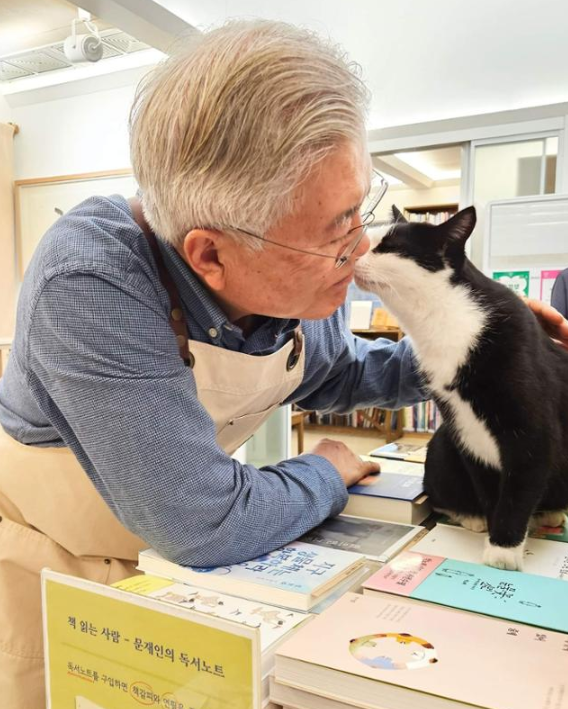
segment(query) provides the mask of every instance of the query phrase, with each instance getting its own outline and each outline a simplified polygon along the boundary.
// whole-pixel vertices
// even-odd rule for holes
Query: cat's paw
[[[538,527],[542,526],[553,527],[559,527],[563,526],[565,519],[565,515],[564,511],[547,511],[545,512],[539,512],[532,516],[531,521],[531,527]]]
[[[461,526],[465,528],[474,532],[480,533],[488,531],[487,519],[483,517],[479,517],[462,515],[459,520]]]
[[[500,569],[522,571],[523,565],[525,541],[515,547],[503,547],[493,544],[487,539],[483,555],[483,564]]]
[[[447,516],[453,524],[461,525],[462,527],[475,532],[486,532],[488,528],[486,517],[466,515],[445,509],[435,507],[434,510]]]

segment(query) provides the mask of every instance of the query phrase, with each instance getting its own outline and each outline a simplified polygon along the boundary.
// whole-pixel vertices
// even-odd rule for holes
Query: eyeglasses
[[[232,227],[227,227],[227,230],[236,231],[271,244],[294,251],[307,254],[335,260],[335,268],[339,269],[347,262],[362,240],[368,228],[372,223],[374,219],[374,213],[378,205],[384,196],[388,188],[388,183],[382,175],[374,169],[369,194],[361,209],[361,224],[349,230],[346,235],[352,234],[355,236],[338,255],[334,256],[291,246],[278,242],[267,239],[263,236],[255,234],[240,228]]]

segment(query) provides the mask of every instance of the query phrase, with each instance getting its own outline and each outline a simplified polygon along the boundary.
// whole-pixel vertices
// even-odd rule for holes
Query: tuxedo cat
[[[448,512],[466,528],[489,532],[483,560],[487,565],[509,569],[521,569],[528,524],[562,525],[564,510],[568,508],[568,353],[547,336],[528,307],[512,291],[482,274],[465,256],[465,244],[477,221],[473,206],[463,210],[441,226],[408,222],[393,206],[394,223],[383,228],[366,255],[356,263],[355,279],[360,288],[377,293],[411,339],[420,369],[444,420],[429,444],[425,470],[425,488],[435,509]]]

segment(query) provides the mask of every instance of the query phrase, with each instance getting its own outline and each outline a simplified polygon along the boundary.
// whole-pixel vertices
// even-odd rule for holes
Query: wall
[[[124,168],[129,166],[127,122],[135,85],[85,95],[69,97],[13,108],[11,119],[21,127],[15,154],[15,180]]]
[[[0,92],[0,123],[6,123],[12,121],[12,110],[3,95]]]

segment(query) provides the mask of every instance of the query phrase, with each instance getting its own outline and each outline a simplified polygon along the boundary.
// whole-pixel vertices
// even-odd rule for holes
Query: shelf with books
[[[365,409],[359,409],[348,414],[323,413],[315,411],[310,413],[305,425],[305,430],[323,429],[327,433],[340,434],[346,432],[355,432],[362,435],[376,436],[378,435],[386,437],[388,443],[397,439],[402,435],[402,419],[399,412],[373,407]]]
[[[431,224],[437,225],[446,221],[458,211],[458,203],[450,203],[448,204],[432,205],[410,206],[404,208],[404,216],[408,221],[419,222],[427,222]]]
[[[422,434],[426,437],[430,437],[435,432],[442,422],[439,410],[434,401],[430,400],[409,407],[405,407],[402,411],[402,427],[403,433]]]
[[[364,435],[385,436],[388,442],[396,440],[402,435],[403,423],[401,415],[397,412],[375,407],[362,408],[347,414],[329,414],[315,411],[311,412],[305,423],[305,430],[324,429],[326,433],[339,435],[347,430]],[[353,334],[366,339],[373,340],[382,337],[398,342],[403,336],[401,329],[393,324],[381,324],[382,313],[379,313],[377,318],[373,320],[372,328],[352,330]]]

